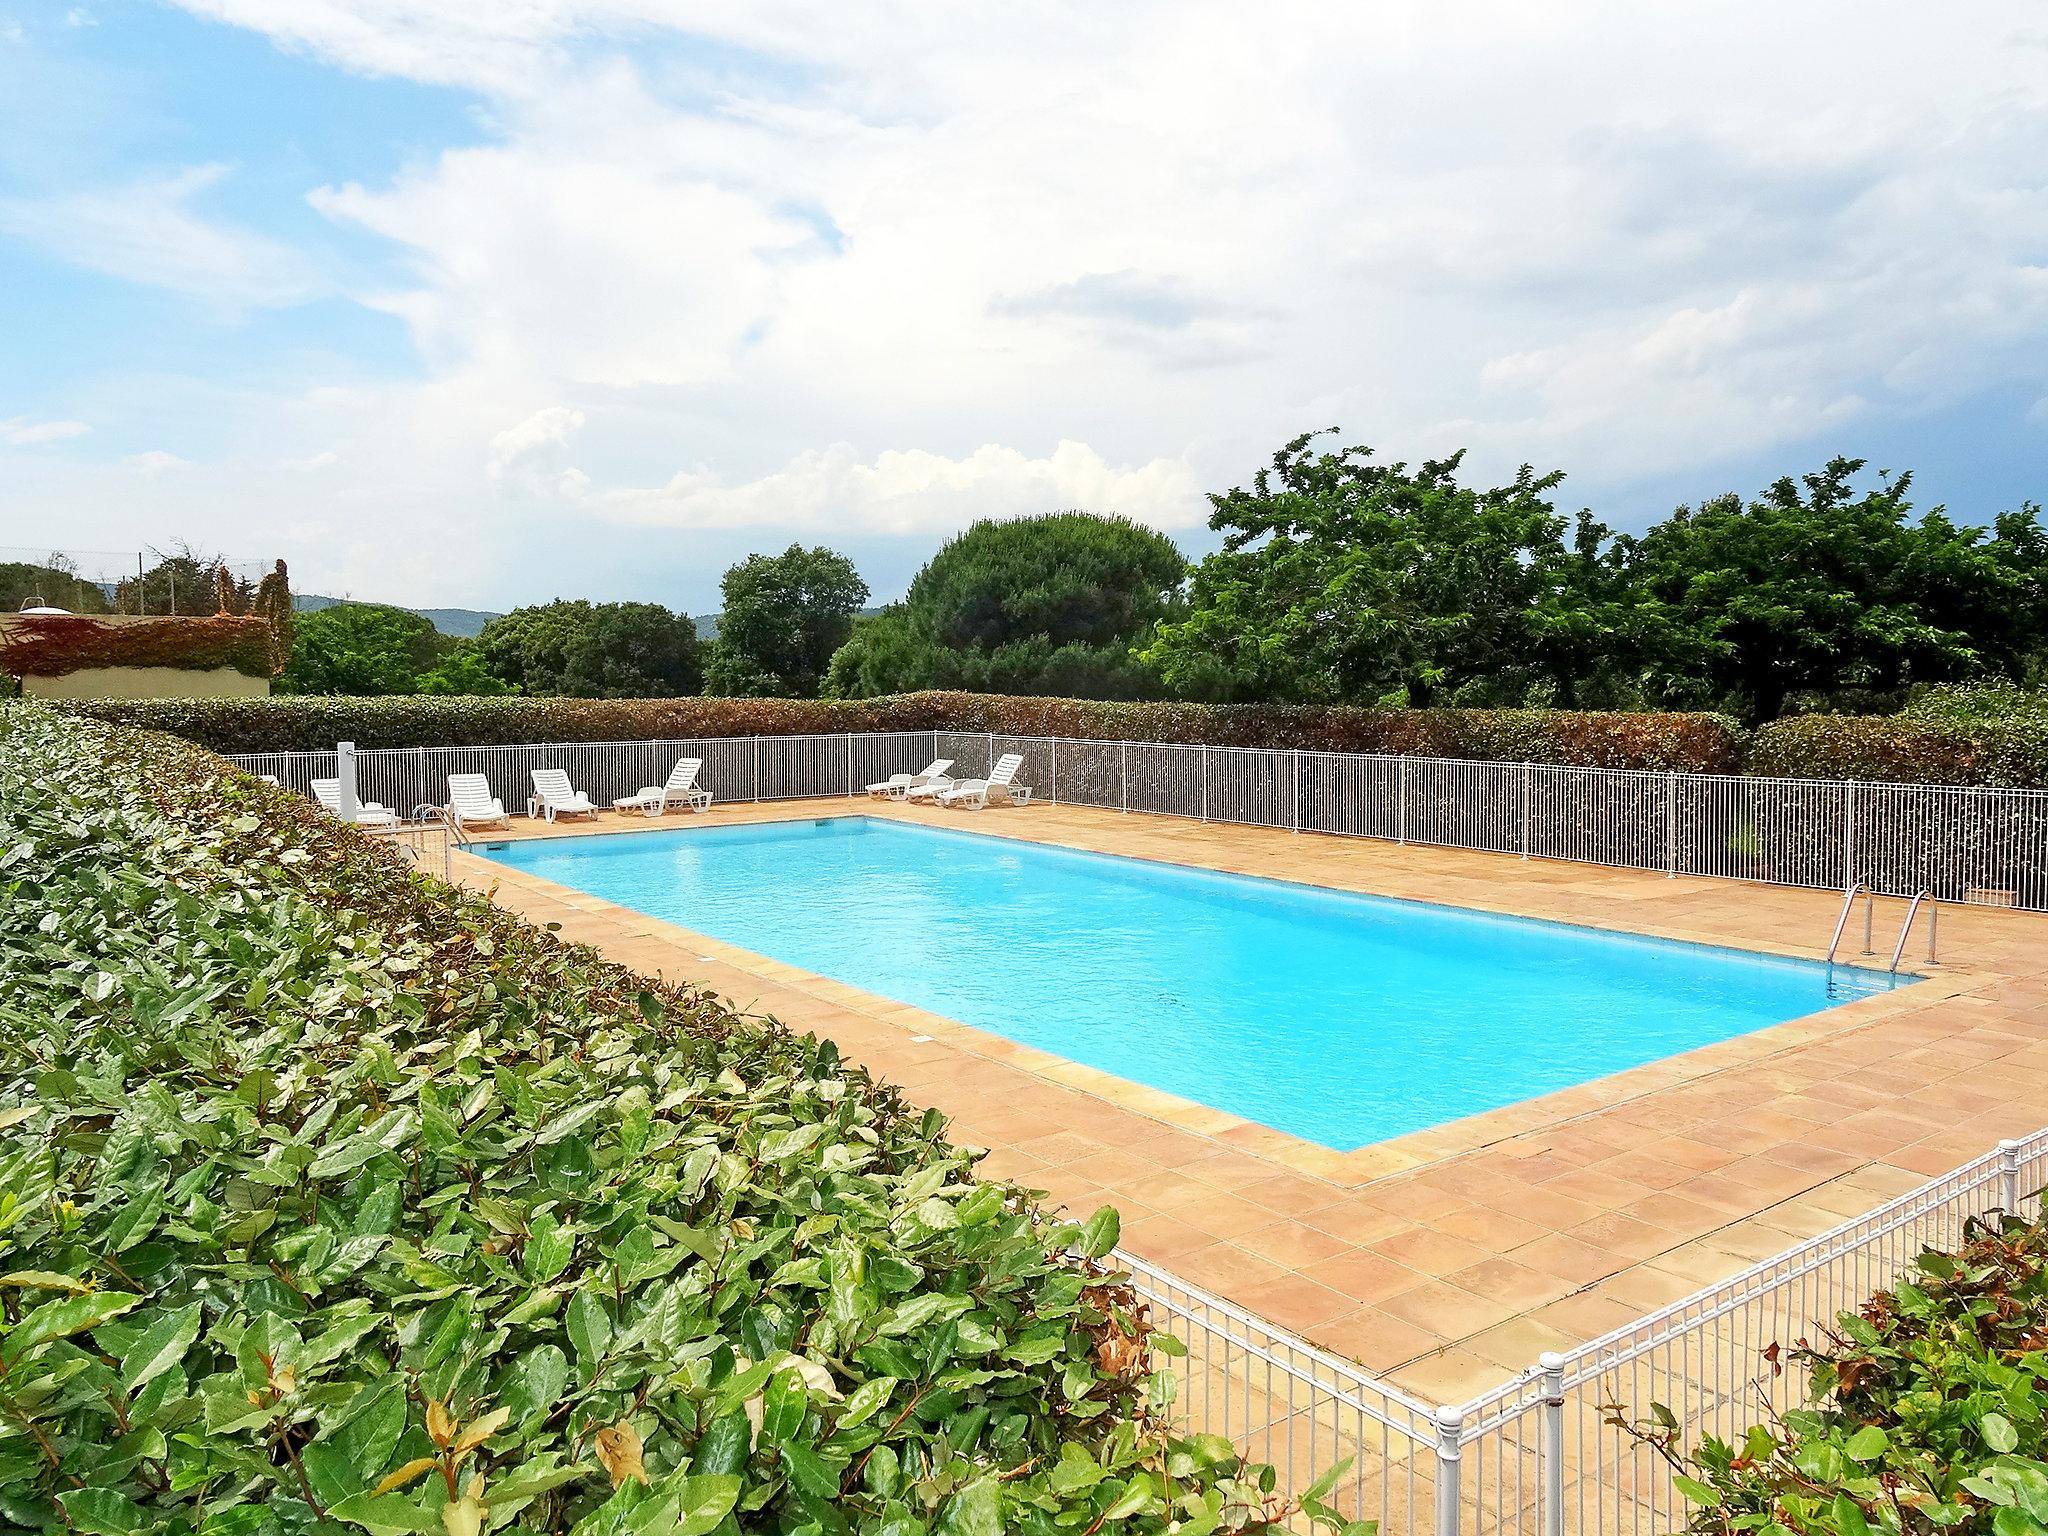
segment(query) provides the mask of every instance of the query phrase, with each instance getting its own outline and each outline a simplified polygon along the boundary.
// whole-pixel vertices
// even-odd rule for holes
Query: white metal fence
[[[1735,1441],[1749,1423],[1804,1402],[1808,1376],[1795,1362],[1778,1372],[1764,1351],[1820,1338],[1838,1316],[1904,1277],[1922,1249],[1958,1247],[1968,1220],[1996,1210],[2038,1216],[2041,1186],[2048,1181],[2048,1128],[1999,1148],[1865,1214],[1567,1353],[1545,1355],[1515,1377],[1459,1406],[1433,1406],[1129,1255],[1117,1255],[1159,1326],[1182,1342],[1180,1414],[1189,1427],[1228,1436],[1251,1457],[1277,1466],[1283,1487],[1301,1488],[1339,1463],[1349,1463],[1331,1500],[1349,1517],[1377,1520],[1383,1536],[1562,1536],[1566,1532],[1645,1536],[1682,1528],[1685,1510],[1664,1460],[1613,1422],[1646,1420],[1654,1403],[1670,1409],[1688,1448],[1708,1434]]]
[[[941,755],[955,760],[955,775],[983,774],[1005,752],[1025,757],[1021,781],[1052,802],[1696,875],[1842,890],[1863,882],[1879,893],[2048,909],[2048,791],[1744,777],[1354,754],[923,731],[913,732],[362,750],[355,754],[362,794],[404,811],[445,800],[449,772],[483,772],[508,806],[524,805],[531,767],[561,767],[596,800],[608,801],[664,780],[678,756],[703,757],[702,782],[726,801],[841,796]],[[241,755],[233,761],[307,793],[311,777],[337,775],[332,751]]]

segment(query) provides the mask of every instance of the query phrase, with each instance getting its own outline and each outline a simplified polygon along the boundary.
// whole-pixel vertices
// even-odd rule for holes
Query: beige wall
[[[164,667],[113,667],[86,669],[54,677],[29,676],[22,681],[26,697],[54,699],[240,698],[269,696],[270,680],[249,676],[230,667],[199,670]]]

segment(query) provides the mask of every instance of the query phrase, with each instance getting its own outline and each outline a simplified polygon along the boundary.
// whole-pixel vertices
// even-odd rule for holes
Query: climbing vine
[[[275,674],[277,659],[271,624],[259,616],[220,614],[216,616],[115,619],[78,615],[19,615],[0,626],[0,671],[12,677],[59,676],[90,669],[118,667],[166,667],[192,671],[228,667],[251,677],[267,678]]]

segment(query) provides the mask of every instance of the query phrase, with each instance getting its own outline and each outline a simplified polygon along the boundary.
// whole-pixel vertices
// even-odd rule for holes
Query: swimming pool
[[[1844,973],[1816,963],[1296,885],[861,816],[498,844],[478,850],[495,860],[772,958],[1343,1151],[1497,1107],[1830,1007]],[[1856,971],[1856,996],[1888,983],[1881,974]]]

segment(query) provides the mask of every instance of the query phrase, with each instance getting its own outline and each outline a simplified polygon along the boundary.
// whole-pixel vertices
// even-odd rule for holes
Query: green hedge
[[[1748,772],[1761,775],[1912,783],[2048,788],[2048,725],[2022,719],[2006,724],[1953,722],[1932,718],[1809,715],[1780,719],[1756,731],[1748,756]]]
[[[1961,1251],[1923,1254],[1916,1275],[1839,1320],[1837,1332],[1788,1353],[1809,1371],[1810,1405],[1750,1429],[1738,1444],[1710,1439],[1692,1456],[1677,1449],[1677,1420],[1667,1409],[1631,1429],[1674,1464],[1698,1536],[1777,1533],[1781,1536],[1934,1536],[2039,1536],[2048,1531],[2048,1236],[2041,1225],[2009,1217],[1972,1224]]]
[[[1108,1251],[1115,1214],[1067,1225],[1038,1216],[1027,1192],[972,1176],[974,1155],[946,1144],[941,1119],[840,1060],[831,1045],[736,1016],[709,994],[650,982],[420,874],[366,836],[182,743],[14,703],[0,714],[0,1524],[29,1531],[196,1533],[573,1531],[581,1536],[871,1532],[899,1536],[1261,1528],[1272,1474],[1244,1468],[1221,1440],[1169,1438],[1153,1415],[1172,1387],[1132,1293],[1067,1250]]]
[[[1424,755],[1567,765],[1728,772],[1739,768],[1744,735],[1731,719],[1712,714],[1639,714],[1522,710],[1391,710],[1112,702],[930,692],[859,701],[721,699],[609,700],[443,697],[347,698],[343,697],[95,702],[71,706],[97,718],[172,732],[221,752],[320,749],[348,739],[365,748],[931,729]]]

